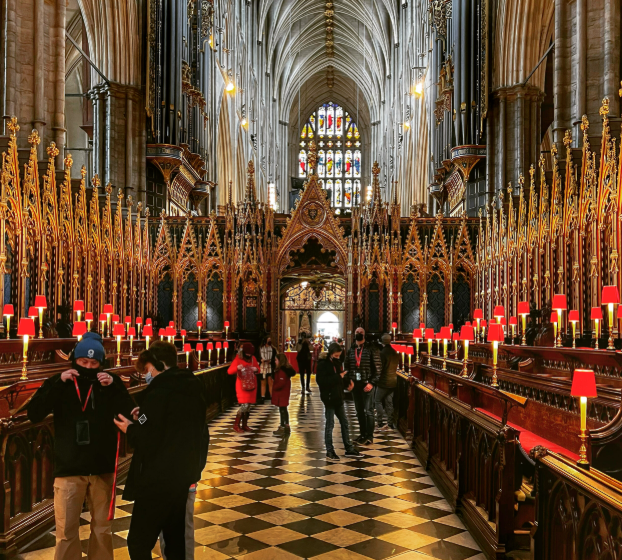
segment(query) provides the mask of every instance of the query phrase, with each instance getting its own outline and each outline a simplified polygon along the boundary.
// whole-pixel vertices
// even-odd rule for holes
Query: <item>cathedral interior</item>
[[[622,269],[622,0],[0,0],[0,295],[0,512],[0,559],[77,560],[55,555],[54,461],[55,431],[51,415],[38,425],[27,418],[27,404],[45,380],[68,369],[76,341],[86,330],[101,333],[109,371],[119,377],[137,400],[148,385],[135,367],[137,354],[165,336],[177,346],[179,367],[191,369],[207,390],[211,445],[194,504],[194,542],[186,547],[186,559],[297,560],[441,559],[607,560],[620,558],[622,547]],[[348,352],[360,327],[371,345],[388,333],[399,358],[391,430],[376,433],[373,445],[358,448],[363,456],[333,464],[325,461],[323,407],[314,374],[310,395],[294,376],[290,402],[291,436],[273,436],[279,411],[260,395],[251,418],[255,432],[232,432],[237,397],[227,369],[246,342],[258,346],[267,336],[295,369],[303,335],[321,352],[337,339]],[[134,449],[121,433],[112,539],[115,560],[131,559],[126,542],[134,505],[121,497]],[[90,515],[85,505],[80,522],[81,557],[107,560],[89,550]],[[347,394],[345,405],[353,436],[359,419]],[[151,557],[166,557],[158,544]]]

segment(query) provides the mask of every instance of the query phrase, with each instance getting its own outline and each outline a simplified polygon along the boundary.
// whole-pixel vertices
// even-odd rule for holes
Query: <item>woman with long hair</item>
[[[273,385],[274,379],[273,375],[275,371],[277,351],[271,342],[271,336],[268,334],[262,338],[257,357],[260,365],[258,376],[261,387],[261,402],[264,401],[266,394],[266,387],[268,386],[270,391],[270,395],[272,395]]]

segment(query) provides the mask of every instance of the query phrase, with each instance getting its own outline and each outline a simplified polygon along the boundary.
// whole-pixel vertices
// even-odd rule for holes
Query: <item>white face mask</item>
[[[147,373],[145,376],[145,381],[148,385],[153,380],[154,376],[151,370],[147,372]]]

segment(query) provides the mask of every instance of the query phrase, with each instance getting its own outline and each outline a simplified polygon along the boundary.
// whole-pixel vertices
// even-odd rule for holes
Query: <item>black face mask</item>
[[[80,377],[89,380],[94,380],[99,372],[100,372],[101,368],[88,368],[75,364],[73,366],[78,373]]]
[[[252,356],[245,354],[244,355],[244,360],[248,362],[250,362],[252,360]]]
[[[362,333],[356,333],[355,336],[356,341],[363,341],[364,339],[364,334]]]

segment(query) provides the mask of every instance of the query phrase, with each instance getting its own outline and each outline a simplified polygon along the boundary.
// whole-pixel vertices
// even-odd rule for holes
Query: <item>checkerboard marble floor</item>
[[[420,560],[427,556],[444,560],[486,560],[479,548],[397,431],[377,432],[373,446],[361,449],[364,459],[345,460],[338,421],[334,433],[335,448],[342,461],[335,464],[326,461],[323,441],[324,411],[317,388],[311,396],[301,396],[295,377],[290,409],[292,434],[286,438],[272,436],[279,423],[278,409],[267,403],[253,407],[249,423],[256,432],[236,435],[231,428],[237,409],[230,410],[210,424],[211,441],[208,462],[199,485],[195,507],[195,560],[219,560],[229,558],[248,560],[361,560],[395,558],[402,560]],[[115,560],[129,559],[126,544],[132,505],[121,499],[119,486],[116,518],[113,525]],[[23,560],[52,560],[54,551],[53,531],[20,552]],[[84,554],[87,550],[89,516],[84,512],[81,534]],[[356,419],[353,403],[347,403],[351,434],[356,437]],[[152,557],[160,557],[157,546]]]

